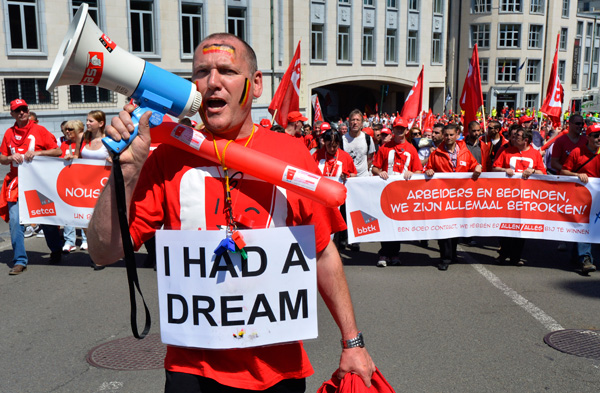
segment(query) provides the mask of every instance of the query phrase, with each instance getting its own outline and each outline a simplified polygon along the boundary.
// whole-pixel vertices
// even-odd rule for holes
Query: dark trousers
[[[520,261],[522,253],[524,247],[525,239],[521,238],[500,237],[499,241],[500,243],[500,249],[499,253],[501,258],[509,258],[510,262],[514,264]]]
[[[200,376],[190,374],[166,371],[165,393],[250,393],[255,391],[251,390],[234,388],[220,384],[214,380]],[[263,391],[271,393],[298,393],[305,392],[306,387],[306,383],[305,379],[286,379]]]
[[[441,260],[447,263],[455,262],[457,257],[457,250],[458,238],[451,238],[449,239],[438,239],[438,243],[440,251],[440,256]]]
[[[384,256],[390,258],[395,257],[399,254],[401,246],[401,242],[399,241],[391,241],[387,242],[381,242],[381,247],[378,253],[380,256]]]

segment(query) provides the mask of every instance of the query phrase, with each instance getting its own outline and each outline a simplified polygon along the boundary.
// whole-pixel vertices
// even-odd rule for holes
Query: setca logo
[[[57,180],[57,192],[62,201],[74,207],[85,208],[93,208],[98,198],[108,179],[110,172],[110,166],[103,166],[80,164],[75,163],[64,167],[59,174]]]
[[[100,82],[102,75],[104,63],[104,54],[101,52],[88,52],[87,61],[87,65],[82,78],[79,84],[86,85],[96,85]]]
[[[353,225],[354,236],[357,237],[379,232],[380,230],[378,219],[362,211],[358,210],[350,213],[350,217]]]
[[[40,192],[36,190],[29,190],[24,192],[25,197],[30,218],[42,217],[47,216],[56,216],[56,211],[54,202],[49,198]]]

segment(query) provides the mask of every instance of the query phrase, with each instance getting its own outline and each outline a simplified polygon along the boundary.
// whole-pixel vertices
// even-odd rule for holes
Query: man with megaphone
[[[340,257],[329,235],[344,228],[343,221],[336,208],[328,208],[290,191],[283,196],[285,203],[274,203],[284,194],[271,184],[244,177],[242,172],[231,189],[227,169],[196,155],[162,144],[150,155],[149,111],[140,118],[138,135],[120,157],[130,212],[130,229],[135,246],[139,248],[143,242],[153,236],[156,228],[215,230],[231,222],[254,229],[272,226],[314,225],[317,260],[317,286],[341,332],[342,353],[337,374],[340,378],[348,372],[358,374],[369,387],[375,366],[364,346],[362,335],[356,325],[353,308]],[[318,173],[318,168],[303,144],[292,141],[285,135],[273,133],[253,123],[251,115],[252,100],[262,95],[262,73],[257,70],[256,55],[250,46],[234,35],[222,33],[209,36],[196,48],[193,66],[193,79],[202,97],[200,112],[207,134],[215,140],[223,139],[276,157],[296,167]],[[313,371],[300,341],[276,345],[234,349],[210,350],[168,346],[165,364],[167,375],[166,392],[223,391],[221,385],[239,389],[285,391],[305,391],[305,380]],[[113,174],[99,198],[89,226],[88,238],[89,252],[93,260],[102,265],[113,263],[123,257],[115,198],[115,183]],[[115,140],[128,139],[135,128],[130,116],[134,108],[129,104],[111,123],[105,133]],[[202,172],[203,180],[192,184],[181,179],[195,172]],[[225,203],[227,208],[207,209],[211,201]],[[224,160],[225,149],[215,152]],[[256,210],[259,214],[249,217]]]

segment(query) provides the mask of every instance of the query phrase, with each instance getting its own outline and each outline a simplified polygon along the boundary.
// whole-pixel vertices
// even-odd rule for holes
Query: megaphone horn
[[[132,115],[136,121],[148,110],[152,110],[153,114],[150,121],[151,126],[160,124],[165,113],[180,118],[192,116],[200,109],[201,96],[193,83],[158,67],[124,50],[100,30],[88,14],[88,4],[83,3],[79,8],[70,25],[51,70],[46,89],[50,91],[60,85],[88,85],[101,87],[134,98],[140,105]],[[137,123],[136,128],[129,139],[116,142],[107,137],[102,140],[107,148],[115,153],[119,153],[125,149],[137,134]]]

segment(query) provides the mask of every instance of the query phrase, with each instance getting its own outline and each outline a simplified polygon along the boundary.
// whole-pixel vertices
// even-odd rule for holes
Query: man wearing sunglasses
[[[25,162],[31,162],[35,156],[48,156],[57,157],[61,155],[61,151],[57,144],[56,138],[45,128],[37,124],[29,118],[29,109],[27,103],[21,99],[16,99],[10,102],[10,114],[15,120],[15,124],[5,132],[0,148],[0,165],[11,165],[9,173],[5,176],[0,195],[0,216],[9,223],[13,253],[13,265],[8,275],[18,275],[27,270],[28,259],[25,248],[24,237],[25,227],[19,221],[18,188],[18,167]],[[60,262],[62,253],[62,240],[57,226],[41,225],[47,244],[51,251],[50,262],[52,264]]]
[[[582,183],[587,184],[589,177],[600,177],[600,161],[598,158],[598,152],[600,148],[600,124],[594,124],[586,128],[587,142],[587,146],[575,148],[567,158],[561,170],[560,175],[577,176]],[[593,264],[592,247],[591,243],[576,243],[574,250],[574,258],[576,256],[580,265],[581,272],[585,274],[595,271],[597,267]]]

